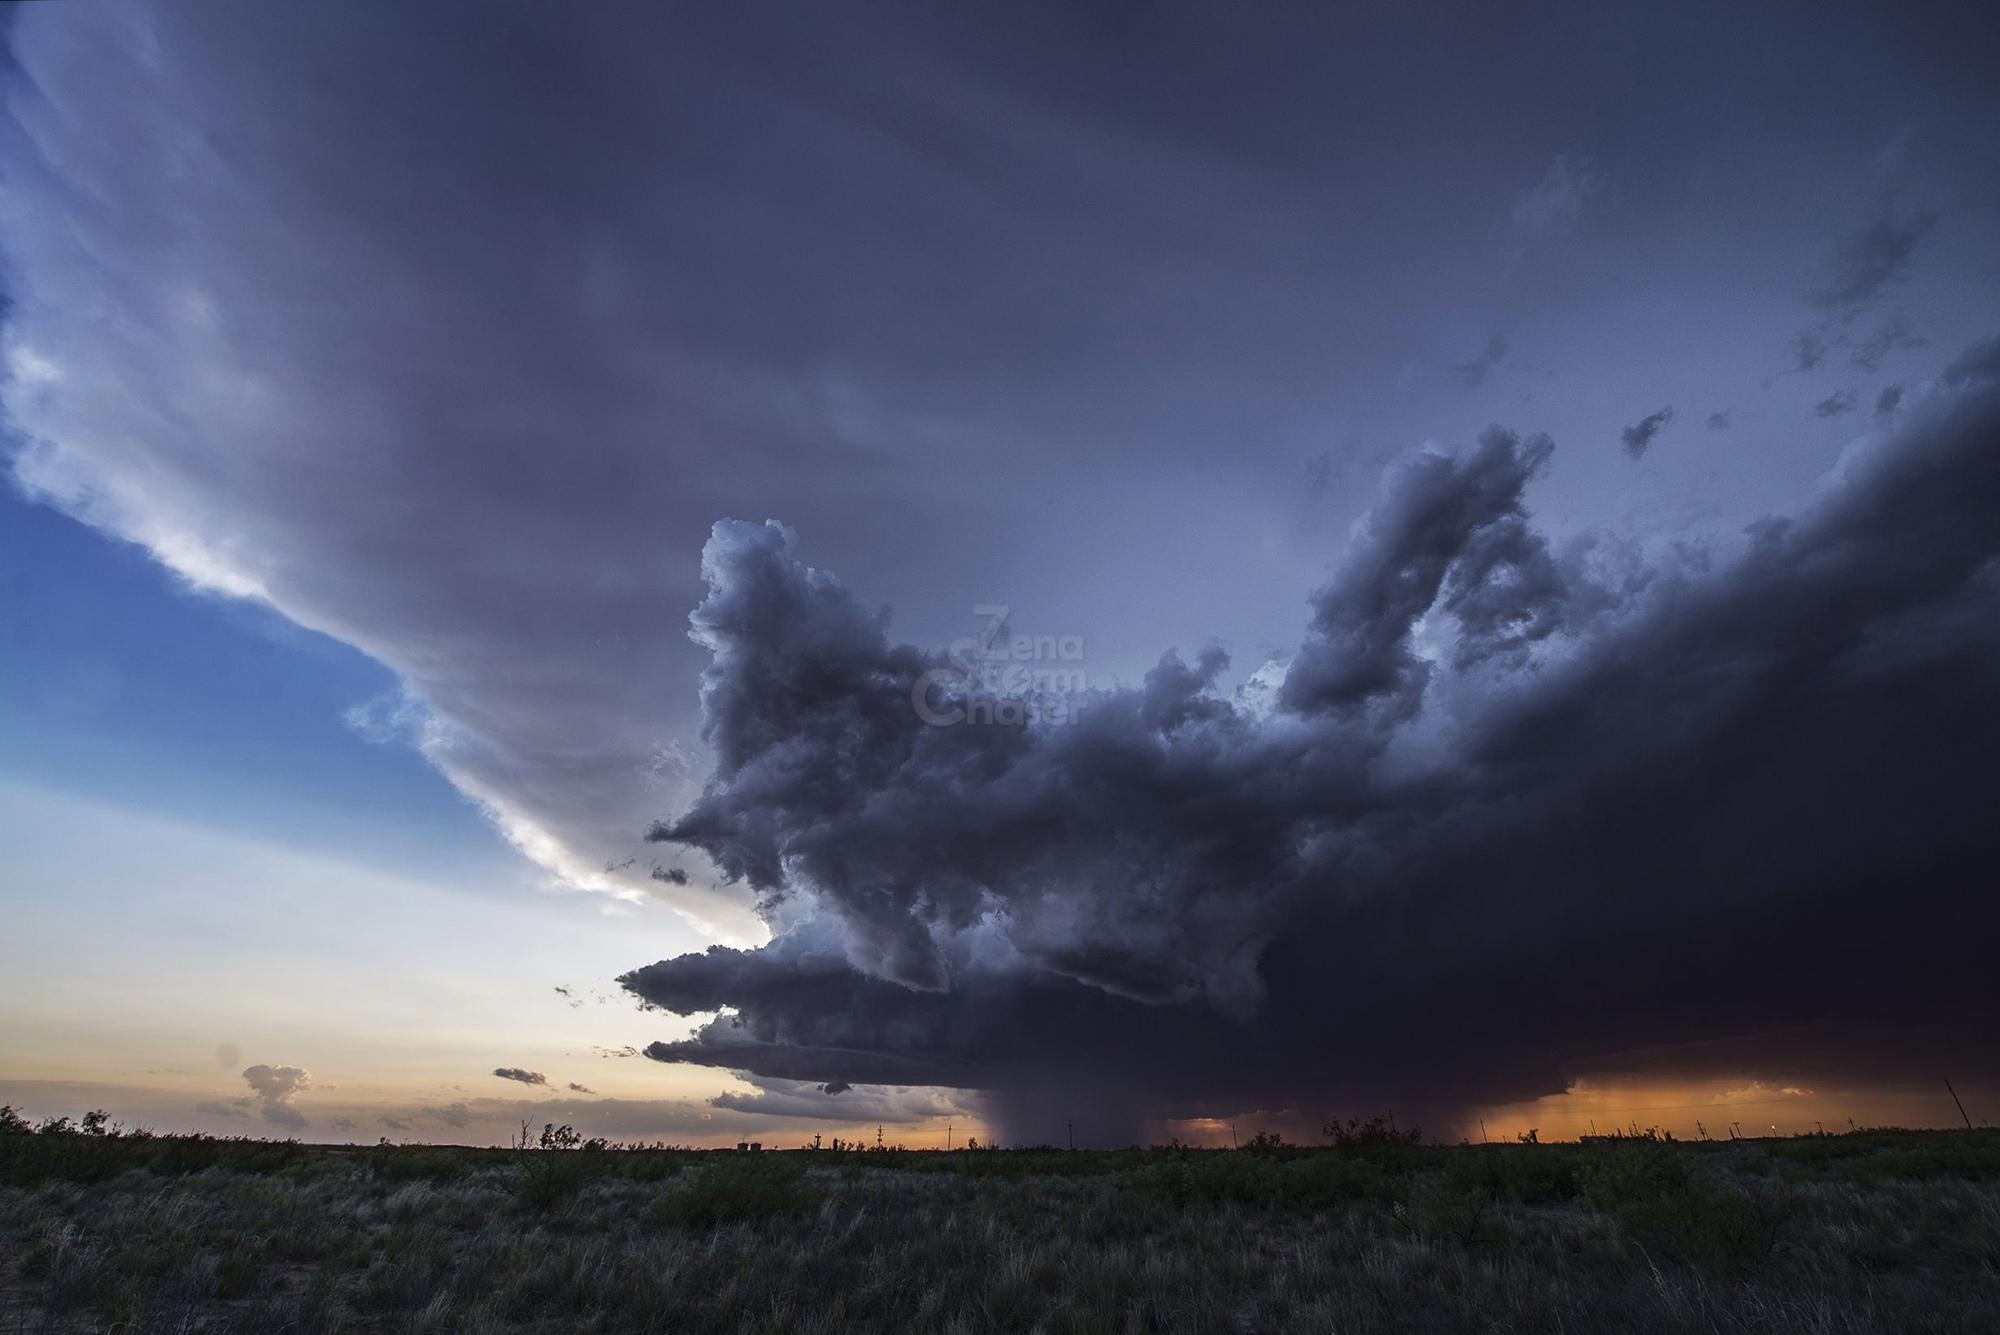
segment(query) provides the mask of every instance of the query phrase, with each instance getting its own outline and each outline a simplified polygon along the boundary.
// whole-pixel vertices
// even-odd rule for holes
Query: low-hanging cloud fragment
[[[1829,336],[1820,329],[1808,329],[1801,331],[1793,337],[1792,351],[1796,367],[1799,371],[1813,371],[1824,363],[1830,347]]]
[[[1660,431],[1674,420],[1675,410],[1669,405],[1647,416],[1621,430],[1621,445],[1634,460],[1642,457]]]
[[[825,1084],[752,1075],[745,1078],[750,1091],[727,1090],[708,1099],[710,1107],[734,1112],[822,1121],[893,1123],[913,1123],[966,1115],[968,1109],[943,1090],[851,1085],[841,1081]]]
[[[1892,1025],[1907,1063],[1990,1051],[2000,997],[1977,947],[2000,923],[1982,878],[2000,844],[1987,813],[2000,698],[2000,400],[1987,354],[1974,350],[1950,390],[1904,407],[1895,432],[1858,442],[1804,508],[1753,527],[1740,554],[1624,568],[1551,543],[1533,526],[1526,493],[1554,447],[1497,430],[1460,455],[1427,450],[1393,468],[1334,578],[1312,598],[1306,636],[1275,694],[1224,693],[1222,655],[1164,656],[1140,686],[1095,692],[1068,722],[925,724],[976,694],[944,657],[890,641],[882,621],[831,575],[807,566],[779,524],[719,523],[703,556],[710,593],[691,620],[712,661],[701,685],[705,734],[718,763],[702,798],[654,834],[697,849],[765,895],[779,934],[755,951],[719,947],[633,970],[623,984],[662,1009],[720,1016],[647,1054],[791,1081],[980,1089],[1013,1136],[1057,1140],[1048,1119],[1088,1104],[1116,1139],[1138,1118],[1245,1108],[1394,1105],[1443,1109],[1559,1091],[1573,1064],[1617,1051],[1816,1025]]]
[[[543,1073],[516,1067],[495,1068],[492,1074],[496,1077],[528,1085],[545,1086],[549,1083],[547,1076]]]

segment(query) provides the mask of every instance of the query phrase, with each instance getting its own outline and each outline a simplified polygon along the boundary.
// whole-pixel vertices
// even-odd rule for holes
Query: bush
[[[1596,1208],[1617,1218],[1633,1242],[1649,1253],[1703,1266],[1731,1278],[1742,1278],[1754,1272],[1769,1258],[1789,1209],[1783,1197],[1760,1199],[1697,1170],[1686,1154],[1669,1143],[1643,1140],[1599,1149],[1584,1176],[1585,1194]]]
[[[686,1186],[662,1195],[653,1206],[652,1214],[657,1223],[703,1230],[725,1224],[755,1222],[808,1208],[818,1202],[819,1194],[803,1186],[804,1165],[785,1155],[716,1156],[721,1162],[712,1162],[692,1174]]]
[[[1384,1199],[1390,1193],[1383,1170],[1370,1162],[1314,1153],[1284,1160],[1270,1155],[1215,1150],[1188,1152],[1149,1166],[1134,1175],[1134,1188],[1176,1207],[1235,1204],[1312,1214],[1363,1200]]]
[[[310,1157],[305,1147],[294,1140],[276,1142],[242,1138],[221,1139],[197,1133],[158,1136],[142,1130],[128,1132],[112,1123],[102,1111],[87,1112],[79,1124],[66,1117],[49,1118],[33,1128],[10,1107],[0,1108],[0,1185],[31,1187],[50,1180],[82,1184],[106,1181],[128,1171],[143,1171],[162,1176],[180,1176],[218,1167],[234,1172],[272,1172],[304,1166]]]
[[[1463,1152],[1446,1160],[1445,1173],[1450,1181],[1483,1191],[1489,1198],[1529,1205],[1549,1205],[1575,1198],[1582,1189],[1576,1153],[1570,1146],[1524,1146],[1467,1147]]]
[[[1414,1147],[1422,1144],[1421,1128],[1414,1126],[1399,1130],[1384,1116],[1378,1115],[1367,1119],[1351,1118],[1345,1121],[1335,1118],[1326,1123],[1322,1131],[1334,1149],[1349,1152]]]

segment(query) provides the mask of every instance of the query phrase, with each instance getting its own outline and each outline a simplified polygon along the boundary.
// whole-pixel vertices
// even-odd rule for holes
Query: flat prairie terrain
[[[1697,1144],[1634,1138],[1592,1145],[1424,1146],[1403,1142],[1216,1150],[733,1153],[619,1148],[484,1150],[397,1146],[356,1149],[191,1137],[90,1135],[62,1128],[0,1136],[0,1331],[801,1331],[1990,1332],[2000,1326],[2000,1132],[1874,1132],[1800,1139]]]

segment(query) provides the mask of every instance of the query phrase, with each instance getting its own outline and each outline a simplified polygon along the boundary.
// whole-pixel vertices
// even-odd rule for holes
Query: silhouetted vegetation
[[[1257,1136],[1238,1151],[1173,1146],[1112,1152],[838,1149],[753,1153],[610,1144],[551,1124],[502,1149],[390,1145],[346,1148],[123,1131],[98,1114],[31,1125],[0,1110],[0,1268],[0,1330],[310,1330],[1284,1330],[1987,1331],[2000,1304],[2000,1133],[1876,1131],[1771,1141],[1677,1142],[1640,1133],[1579,1144],[1431,1145],[1381,1119],[1328,1124],[1323,1146]]]

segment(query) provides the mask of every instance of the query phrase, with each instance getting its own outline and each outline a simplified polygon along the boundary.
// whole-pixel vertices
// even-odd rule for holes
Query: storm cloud
[[[691,604],[701,538],[718,514],[817,516],[815,550],[941,642],[970,603],[1038,588],[1049,621],[1090,627],[1115,672],[1135,675],[1169,596],[1238,645],[1287,637],[1292,597],[1325,563],[1316,528],[1279,543],[1189,543],[1190,532],[1260,532],[1330,428],[1376,442],[1471,438],[1492,410],[1468,405],[1443,422],[1396,388],[1401,370],[1498,327],[1540,330],[1532,355],[1630,395],[1649,394],[1654,373],[1575,311],[1621,309],[1638,291],[1688,286],[1632,219],[1713,218],[1713,204],[1645,193],[1715,133],[1717,79],[1693,80],[1673,21],[1610,11],[1441,27],[1393,7],[1341,16],[1279,6],[1242,16],[1182,8],[1150,15],[1147,54],[1104,80],[1105,27],[1072,5],[910,16],[881,6],[772,24],[738,10],[583,12],[538,5],[302,8],[65,3],[12,10],[7,68],[7,464],[21,490],[148,552],[195,587],[258,601],[387,665],[402,686],[349,715],[363,734],[414,743],[524,855],[567,885],[672,904],[711,937],[754,942],[762,927],[708,865],[634,866],[634,830],[700,791],[689,682],[701,659],[659,609]],[[1907,88],[1856,74],[1930,36],[1868,10],[1829,12],[1810,30],[1716,6],[1743,41],[1697,59],[1726,86],[1766,86],[1764,51],[1782,39],[1806,71],[1770,97],[1796,113],[1741,161],[1746,255],[1773,269],[1804,243],[1784,181],[1830,115],[1881,122],[1907,105]],[[1845,302],[1897,283],[1928,222],[1904,207],[1843,244],[1815,288]],[[1671,340],[1723,378],[1754,324],[1717,330],[1715,302]],[[1552,64],[1582,24],[1629,58]],[[1470,365],[1511,395],[1526,372],[1494,344]],[[1792,477],[1818,467],[1809,446],[1775,440],[1764,454]],[[1329,523],[1352,520],[1363,489],[1328,487]],[[1594,245],[1610,248],[1556,284],[1543,272]],[[1582,439],[1582,409],[1532,426]],[[1990,95],[1975,66],[1961,80],[1968,108]],[[1176,546],[1203,559],[1169,570],[1155,554]],[[1417,98],[1412,83],[1441,68],[1458,74]],[[1726,268],[1704,275],[1710,294],[1737,292]],[[1987,117],[1967,113],[1963,136],[1983,145]],[[1507,275],[1496,309],[1465,309]]]
[[[792,1081],[923,1084],[985,1090],[1014,1134],[1045,1137],[1053,1099],[1145,1117],[1384,1096],[1434,1110],[1559,1090],[1570,1063],[1618,1048],[1701,1042],[1803,1024],[1908,1026],[1912,1052],[1976,1052],[2000,1014],[2000,995],[1975,956],[2000,921],[1977,887],[1996,846],[1984,781],[2000,727],[2000,386],[1967,373],[1964,387],[1908,406],[1900,430],[1858,443],[1798,512],[1758,523],[1733,561],[1673,560],[1610,586],[1534,529],[1527,494],[1554,445],[1496,429],[1462,452],[1424,451],[1392,467],[1333,578],[1313,596],[1302,648],[1261,676],[1277,689],[1218,691],[1219,654],[1165,655],[1140,686],[1092,692],[1076,713],[1017,722],[924,722],[977,697],[947,657],[891,641],[882,620],[776,524],[718,523],[703,556],[709,594],[691,621],[712,662],[702,681],[704,728],[719,763],[701,799],[654,835],[698,850],[761,892],[779,934],[760,950],[715,949],[637,969],[622,981],[644,1000],[679,1013],[725,1012],[685,1040],[654,1044],[648,1055]]]
[[[397,684],[344,710],[352,736],[415,747],[551,882],[679,912],[634,916],[635,991],[714,1021],[652,1053],[821,1086],[981,1089],[1040,1139],[1075,1088],[1095,1091],[1106,1137],[1137,1114],[1361,1089],[1544,1090],[1560,1062],[1612,1039],[1723,1031],[1810,1009],[1853,927],[1862,890],[1844,881],[1786,934],[1759,895],[1837,837],[1858,842],[1853,875],[1889,865],[1885,829],[1965,757],[1897,788],[1910,762],[1869,721],[1961,705],[1950,740],[1981,732],[1958,599],[1922,594],[1847,482],[1829,481],[1793,519],[1742,527],[1825,472],[1835,429],[1766,383],[1802,309],[1861,356],[1892,293],[1932,343],[1884,342],[1908,395],[1858,488],[1888,505],[1892,459],[1966,460],[1924,387],[1991,318],[1978,241],[1997,225],[1991,36],[1932,15],[1829,2],[1808,23],[1704,0],[1666,10],[1593,5],[1437,21],[1411,6],[897,8],[561,7],[528,3],[128,5],[75,0],[8,11],[3,106],[4,455],[11,486],[146,554],[200,594],[247,600],[382,664]],[[1009,603],[1020,626],[1088,641],[1088,683],[996,697],[950,644],[975,607]],[[1740,405],[1734,429],[1626,465],[1609,433],[1665,400]],[[1880,215],[1828,216],[1918,100],[1933,111]],[[1778,766],[1730,824],[1717,806],[1763,748],[1783,753],[1794,730],[1822,749],[1854,738],[1855,764]],[[1681,998],[1623,947],[1656,928],[1663,950],[1715,959],[1712,986]],[[1909,629],[1810,582],[1826,568],[1906,595]],[[1941,550],[1928,495],[1902,509],[1918,553]],[[1823,793],[1839,817],[1811,822],[1776,798]],[[640,837],[656,818],[680,854],[649,866]],[[1939,673],[1940,692],[1894,677],[1899,652]],[[1886,990],[1870,969],[1840,1004],[1865,1013]],[[1874,656],[1844,651],[1839,634],[1866,624]]]

